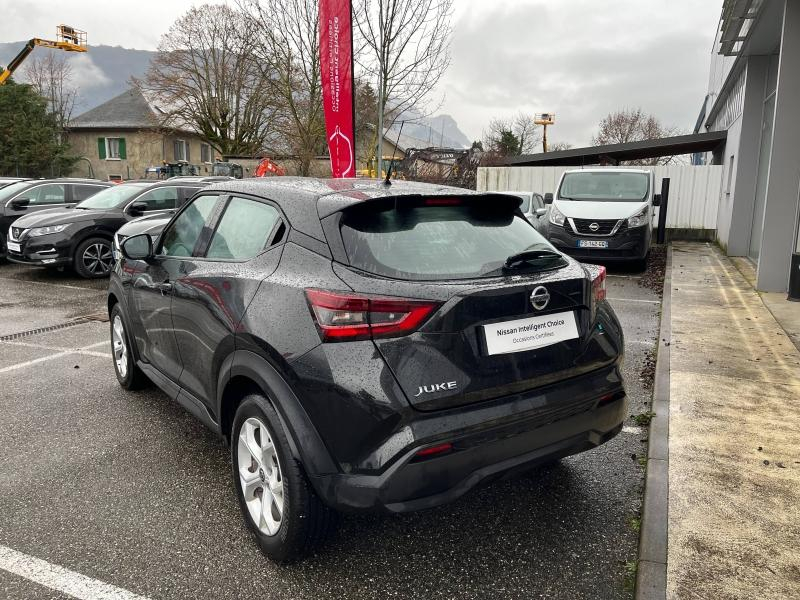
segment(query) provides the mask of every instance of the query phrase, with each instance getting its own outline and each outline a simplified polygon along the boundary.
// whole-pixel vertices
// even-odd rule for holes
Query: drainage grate
[[[11,341],[34,335],[63,329],[90,322],[108,322],[110,318],[104,313],[97,313],[76,318],[67,322],[16,333],[0,336],[0,341]]]

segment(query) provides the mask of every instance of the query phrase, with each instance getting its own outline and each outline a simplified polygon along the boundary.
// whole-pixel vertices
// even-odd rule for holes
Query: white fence
[[[691,166],[685,165],[651,167],[655,172],[656,192],[660,192],[662,178],[670,177],[670,187],[667,220],[667,227],[671,229],[696,229],[715,230],[717,226],[717,215],[723,184],[723,166],[719,165]],[[563,172],[577,167],[480,167],[477,176],[477,191],[533,191],[543,194],[549,192],[554,193],[560,177]]]

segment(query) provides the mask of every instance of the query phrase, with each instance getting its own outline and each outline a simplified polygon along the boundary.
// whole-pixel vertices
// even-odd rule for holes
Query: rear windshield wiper
[[[562,255],[555,251],[547,249],[528,249],[508,257],[503,266],[504,269],[514,269],[529,261],[544,259],[561,259]]]

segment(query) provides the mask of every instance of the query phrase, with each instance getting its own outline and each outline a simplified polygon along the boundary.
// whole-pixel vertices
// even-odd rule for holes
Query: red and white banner
[[[320,54],[324,112],[331,164],[332,176],[336,178],[355,177],[354,109],[353,90],[353,54],[351,4],[351,0],[319,0]]]

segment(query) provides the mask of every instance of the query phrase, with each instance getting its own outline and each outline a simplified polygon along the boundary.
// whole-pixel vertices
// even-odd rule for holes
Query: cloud
[[[82,54],[71,57],[70,63],[74,83],[79,90],[86,90],[101,87],[111,84],[112,80],[95,64],[89,54]]]
[[[547,136],[553,141],[566,141],[578,146],[588,144],[601,118],[615,109],[640,106],[669,125],[687,129],[693,124],[706,90],[711,47],[722,2],[695,3],[688,0],[620,0],[601,3],[585,0],[554,3],[531,1],[496,4],[473,11],[461,6],[455,23],[452,47],[453,62],[443,84],[446,95],[443,109],[453,115],[467,134],[477,140],[491,117],[510,115],[518,111],[533,112],[555,111],[558,120]]]

